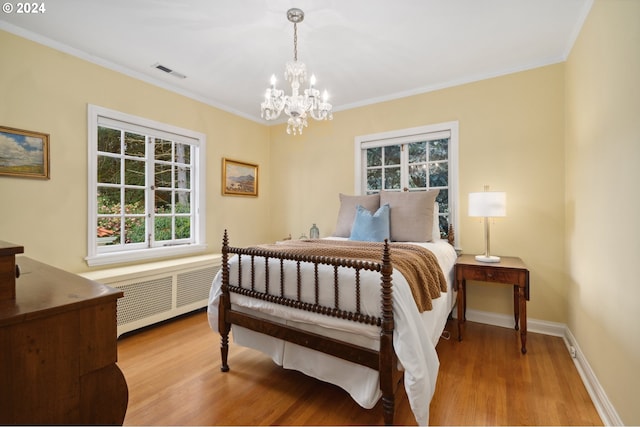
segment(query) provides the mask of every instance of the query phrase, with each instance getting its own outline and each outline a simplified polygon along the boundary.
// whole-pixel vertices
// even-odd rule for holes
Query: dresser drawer
[[[462,273],[463,278],[467,280],[473,280],[491,282],[506,283],[519,284],[519,271],[501,268],[465,266]]]

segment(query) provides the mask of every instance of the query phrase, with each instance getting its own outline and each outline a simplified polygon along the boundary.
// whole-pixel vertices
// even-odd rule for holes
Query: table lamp
[[[485,186],[485,191],[481,192],[469,193],[468,215],[474,217],[484,217],[485,247],[485,251],[484,255],[476,255],[475,260],[482,262],[500,262],[500,257],[490,255],[490,218],[495,217],[502,217],[506,216],[506,193],[502,192],[498,192],[488,191],[489,186]]]

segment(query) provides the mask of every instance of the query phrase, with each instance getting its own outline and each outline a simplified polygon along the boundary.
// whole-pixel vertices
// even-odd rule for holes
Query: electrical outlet
[[[570,346],[569,349],[570,354],[572,358],[576,358],[576,350],[574,346]]]

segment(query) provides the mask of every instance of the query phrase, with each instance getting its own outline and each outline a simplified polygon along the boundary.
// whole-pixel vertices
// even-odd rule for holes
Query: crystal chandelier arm
[[[315,101],[312,109],[309,111],[311,116],[316,120],[332,120],[332,105],[326,101],[328,101],[328,92],[325,90],[323,93],[322,99],[318,101],[318,97],[316,93]]]
[[[265,99],[261,104],[261,117],[267,120],[273,120],[279,117],[285,105],[285,101],[283,96],[284,92],[281,90],[276,89],[275,83],[276,83],[275,75],[272,75],[271,80],[271,87],[266,90]]]

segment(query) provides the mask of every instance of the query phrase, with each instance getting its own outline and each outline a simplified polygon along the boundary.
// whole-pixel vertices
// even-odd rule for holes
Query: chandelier
[[[307,77],[307,72],[305,64],[297,61],[297,24],[304,20],[304,12],[296,7],[287,11],[287,19],[294,24],[294,60],[287,62],[284,75],[286,80],[291,84],[291,95],[285,95],[283,90],[277,89],[275,74],[271,78],[271,87],[266,90],[265,99],[261,104],[261,117],[267,120],[277,119],[283,111],[289,116],[287,123],[287,134],[302,134],[303,128],[307,126],[307,116],[309,115],[316,120],[332,120],[332,105],[327,102],[329,93],[325,90],[321,99],[319,90],[315,88],[316,79],[313,74],[309,80],[309,86],[300,95],[301,84],[305,82]]]

